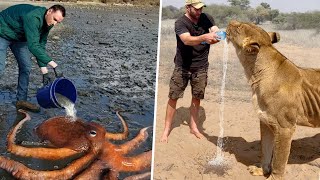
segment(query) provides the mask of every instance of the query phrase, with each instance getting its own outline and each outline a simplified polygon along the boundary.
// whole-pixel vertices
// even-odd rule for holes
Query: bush
[[[256,8],[249,8],[246,10],[241,9],[239,6],[235,6],[219,5],[213,4],[204,8],[204,12],[209,14],[213,16],[217,25],[221,28],[226,26],[230,20],[235,20],[247,22],[251,22],[256,24],[260,24],[268,21],[272,21],[272,23],[276,24],[276,28],[285,30],[304,29],[315,29],[320,33],[320,11],[309,12],[303,13],[281,13],[276,9],[272,9],[268,6],[264,5],[265,6],[261,5]],[[172,6],[162,7],[162,19],[175,19],[183,15],[185,11],[184,7],[179,9]]]
[[[315,12],[301,13],[282,13],[276,18],[272,21],[273,23],[277,25],[276,28],[279,29],[287,30],[304,29],[317,29],[319,32],[320,28],[320,11],[313,11]]]

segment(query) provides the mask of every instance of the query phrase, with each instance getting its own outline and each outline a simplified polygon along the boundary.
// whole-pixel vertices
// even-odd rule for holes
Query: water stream
[[[66,115],[67,116],[72,118],[69,120],[76,120],[76,113],[75,104],[70,100],[66,97],[58,93],[56,93],[57,100],[60,105],[65,109]]]
[[[223,74],[221,86],[220,91],[220,103],[219,101],[220,107],[219,112],[219,116],[220,124],[219,122],[220,132],[217,141],[217,148],[216,155],[212,160],[207,163],[210,165],[217,166],[221,165],[220,166],[224,164],[223,147],[224,145],[223,140],[224,130],[223,126],[224,122],[224,104],[225,98],[224,100],[225,94],[226,74],[227,70],[228,54],[228,45],[226,40],[224,40],[223,57],[222,61],[223,69]]]

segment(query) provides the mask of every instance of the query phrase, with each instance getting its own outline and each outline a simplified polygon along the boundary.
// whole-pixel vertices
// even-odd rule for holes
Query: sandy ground
[[[193,135],[189,133],[188,121],[190,117],[189,112],[189,108],[191,97],[190,87],[188,87],[185,93],[184,98],[179,100],[177,106],[177,111],[168,143],[161,143],[160,140],[164,127],[164,122],[168,91],[169,89],[169,81],[173,68],[173,60],[175,52],[175,38],[172,30],[173,21],[162,21],[158,86],[157,91],[156,129],[155,140],[154,175],[154,180],[175,179],[222,179],[226,180],[235,179],[250,179],[254,180],[265,179],[264,177],[257,177],[251,176],[246,167],[259,162],[260,154],[260,138],[259,121],[251,103],[251,93],[244,74],[243,69],[236,56],[235,51],[231,44],[228,47],[229,50],[225,92],[224,108],[221,102],[222,63],[224,46],[223,42],[211,46],[211,50],[209,58],[210,65],[209,70],[209,82],[206,90],[205,99],[201,102],[199,130],[207,137],[203,139],[198,139]],[[286,168],[285,179],[300,179],[317,180],[320,178],[320,138],[319,129],[315,129],[304,127],[298,127],[295,133],[288,164]],[[286,56],[298,65],[306,67],[320,68],[320,47],[318,43],[319,34],[314,35],[312,31],[306,30],[300,30],[298,31],[279,31],[281,36],[281,41],[275,46]],[[223,120],[224,139],[223,154],[224,160],[221,166],[209,166],[207,163],[215,158],[217,150],[217,141],[220,131],[219,124]],[[223,118],[219,119],[219,112],[223,114]],[[271,27],[265,27],[267,30]]]
[[[96,3],[65,3],[67,14],[63,22],[55,27],[49,34],[47,48],[49,53],[58,64],[65,77],[72,81],[77,89],[78,96],[75,106],[79,118],[90,121],[96,121],[102,125],[110,132],[122,132],[122,126],[115,113],[118,109],[125,112],[121,112],[129,127],[129,140],[136,136],[143,127],[153,126],[154,110],[154,100],[156,77],[159,7],[144,6],[112,6]],[[0,78],[0,155],[10,156],[6,150],[6,135],[16,119],[16,110],[14,105],[18,74],[16,61],[10,52],[4,73]],[[39,123],[51,117],[65,114],[64,109],[42,109],[40,113],[30,113],[32,120],[23,127],[18,137],[19,142],[39,141],[32,130]],[[42,76],[33,58],[33,66],[30,78],[28,101],[36,103],[36,92],[42,85]],[[32,159],[22,161],[33,169],[51,169],[65,166],[66,162],[49,163]],[[128,156],[133,156],[152,149],[153,133],[153,128],[149,128],[149,137],[140,147]],[[14,3],[26,3],[31,1],[22,1],[6,2],[0,1],[0,8],[3,9]],[[36,2],[33,4],[49,7],[58,2]],[[0,180],[12,179],[8,174],[0,170]],[[129,174],[121,174],[121,180]],[[125,143],[123,141],[113,143]]]

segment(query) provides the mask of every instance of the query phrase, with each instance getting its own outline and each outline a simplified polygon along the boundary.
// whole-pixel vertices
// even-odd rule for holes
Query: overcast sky
[[[250,0],[250,5],[251,7],[255,7],[261,3],[262,2],[268,3],[271,7],[273,9],[277,9],[281,12],[304,12],[317,10],[320,11],[320,0],[269,0]],[[165,6],[172,5],[179,8],[184,6],[185,0],[161,0],[162,2],[162,6]],[[226,1],[228,0],[203,0],[204,3],[208,5],[213,4],[223,4],[228,5],[230,4]]]

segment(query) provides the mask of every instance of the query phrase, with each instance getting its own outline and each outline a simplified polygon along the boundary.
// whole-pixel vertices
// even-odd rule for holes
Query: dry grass
[[[227,46],[229,50],[225,94],[224,117],[224,137],[229,138],[226,144],[229,148],[224,154],[228,159],[227,166],[208,166],[207,163],[214,155],[216,147],[216,137],[219,131],[219,103],[222,74],[222,65],[224,46],[223,42],[218,43],[211,46],[209,58],[208,85],[205,93],[205,99],[201,102],[200,121],[199,127],[203,129],[205,133],[209,135],[207,140],[198,140],[189,133],[189,128],[183,122],[189,119],[188,114],[188,108],[191,97],[190,92],[190,85],[186,90],[184,98],[178,100],[177,113],[174,123],[174,127],[170,135],[168,144],[158,143],[163,131],[167,96],[169,88],[169,82],[172,71],[174,67],[174,58],[176,50],[176,39],[174,31],[174,20],[163,20],[161,23],[161,31],[158,85],[156,121],[154,176],[155,179],[220,179],[222,180],[231,179],[262,180],[266,177],[253,177],[247,170],[247,165],[251,165],[259,161],[260,149],[258,142],[260,141],[259,130],[259,122],[256,114],[253,110],[251,99],[251,90],[244,75],[243,68],[239,61],[231,44]],[[320,35],[311,30],[277,31],[270,25],[263,25],[263,28],[268,31],[275,31],[280,33],[280,42],[274,45],[282,54],[299,66],[315,68],[320,68]],[[287,166],[285,175],[287,179],[314,179],[318,178],[319,168],[319,159],[316,152],[309,156],[316,156],[317,159],[301,163],[290,162]],[[319,129],[315,129],[302,127],[298,127],[294,137],[295,141],[306,142],[298,139],[304,137],[311,137],[319,133]],[[317,141],[312,138],[305,138],[310,140],[311,144],[309,148],[315,151],[318,150]],[[290,161],[298,160],[305,155],[291,155]],[[299,151],[300,147],[295,146],[291,151]]]
[[[309,29],[289,30],[276,30],[273,25],[263,25],[261,27],[263,28],[267,31],[274,31],[280,33],[280,42],[283,43],[297,46],[301,46],[307,48],[313,48],[320,47],[320,41],[319,43],[320,38],[320,34],[314,29]]]
[[[280,33],[280,42],[274,45],[276,48],[288,58],[296,64],[300,66],[307,67],[320,68],[320,62],[317,62],[314,58],[319,53],[320,45],[320,34],[315,34],[316,30],[295,30],[291,31],[285,30],[278,31],[274,29],[272,25],[265,25],[261,26],[267,31],[274,31]],[[170,80],[171,74],[174,67],[174,58],[176,50],[176,39],[174,29],[174,24],[175,20],[162,20],[161,25],[160,55],[159,68],[159,72],[158,83],[168,85]],[[226,94],[226,98],[229,99],[251,102],[250,96],[246,96],[251,93],[241,65],[236,55],[233,47],[230,42],[229,47],[229,55],[226,85],[226,91],[231,92]],[[219,94],[222,76],[222,64],[224,44],[225,43],[221,42],[214,45],[211,45],[209,59],[210,66],[209,67],[209,73],[208,86],[213,87],[213,94]],[[214,101],[218,101],[218,99],[214,99]]]
[[[316,30],[315,29],[293,30],[276,30],[272,24],[268,24],[260,26],[263,28],[267,31],[274,31],[280,33],[281,41],[281,43],[284,43],[299,46],[308,47],[306,48],[320,47],[320,34],[316,32]],[[171,19],[167,20],[162,20],[161,25],[161,39],[164,38],[175,38],[174,29],[174,24],[175,20]]]
[[[287,30],[275,30],[272,25],[264,25],[261,27],[268,31],[274,31],[280,33],[280,43],[275,44],[276,48],[291,60],[295,62],[298,65],[304,66],[308,66],[309,63],[305,63],[306,61],[310,63],[310,67],[316,66],[320,68],[316,63],[312,63],[313,60],[311,60],[313,53],[317,53],[317,49],[320,48],[320,34],[315,32],[317,30],[295,30],[291,31]],[[173,72],[170,70],[174,68],[173,60],[175,55],[176,49],[176,39],[174,29],[174,24],[175,20],[162,20],[161,25],[160,55],[159,70],[159,81],[162,81],[167,84],[171,75],[164,72]],[[209,60],[211,68],[214,72],[218,72],[217,77],[221,70],[220,62],[222,57],[223,43],[217,43],[219,44],[212,45]],[[234,68],[242,68],[235,54],[232,45],[229,45],[229,56],[228,71],[236,73],[239,71],[233,71]],[[235,74],[232,76],[237,78],[242,77],[240,84],[245,83],[239,87],[238,83],[238,88],[243,89],[248,89],[243,86],[247,86],[244,78],[244,74]],[[212,80],[214,85],[221,82]],[[238,81],[230,81],[234,82],[240,83]],[[309,51],[307,53],[303,51]]]

